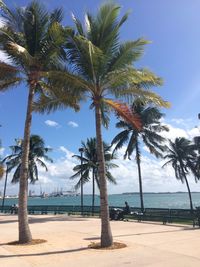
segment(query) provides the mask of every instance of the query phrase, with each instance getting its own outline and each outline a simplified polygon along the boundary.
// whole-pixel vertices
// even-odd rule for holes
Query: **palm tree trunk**
[[[30,85],[28,100],[26,118],[25,122],[24,135],[23,141],[22,158],[20,173],[19,190],[19,207],[18,211],[19,231],[19,243],[22,243],[20,244],[31,242],[32,238],[28,222],[27,200],[28,192],[28,164],[29,158],[30,136],[30,132],[32,116],[32,106],[35,89],[35,85]]]
[[[185,180],[188,191],[189,196],[190,206],[191,212],[193,212],[193,206],[191,193],[188,181],[183,167],[183,163],[182,160],[179,159],[181,167],[182,173],[184,177],[184,181]]]
[[[101,214],[101,247],[108,247],[112,245],[113,241],[111,229],[110,224],[109,213],[108,198],[107,191],[107,187],[105,171],[105,166],[104,153],[102,135],[101,128],[102,118],[99,101],[97,102],[95,106],[95,110],[96,128],[97,149],[98,163],[98,173],[100,181],[100,194]]]
[[[140,197],[141,207],[141,211],[144,212],[144,206],[143,197],[142,182],[141,172],[140,161],[140,155],[139,151],[138,140],[136,140],[136,158],[138,170],[139,183]]]
[[[94,215],[94,211],[95,197],[95,171],[93,167],[92,180],[92,215]]]
[[[2,203],[2,209],[1,207],[3,213],[5,199],[6,193],[7,182],[8,174],[8,166],[7,164],[6,171],[6,176],[4,186],[3,198]]]
[[[188,191],[189,196],[190,206],[191,212],[193,212],[193,205],[191,193],[188,181],[186,175],[184,177]]]

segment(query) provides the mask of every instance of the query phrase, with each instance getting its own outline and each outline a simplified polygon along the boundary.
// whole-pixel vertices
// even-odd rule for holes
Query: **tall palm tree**
[[[139,187],[141,207],[142,212],[144,209],[143,194],[142,185],[141,162],[141,141],[144,143],[151,153],[157,157],[162,157],[162,153],[163,153],[165,149],[165,145],[162,143],[166,140],[159,133],[162,131],[167,131],[168,129],[167,127],[161,124],[160,120],[163,115],[159,110],[159,109],[142,101],[140,99],[136,99],[132,105],[132,111],[134,115],[135,111],[140,117],[143,126],[142,129],[138,129],[138,128],[123,120],[117,121],[116,127],[124,130],[116,135],[111,144],[115,146],[114,151],[118,150],[123,146],[127,144],[126,150],[124,156],[125,160],[128,157],[129,160],[131,156],[135,150],[136,161],[138,169]]]
[[[1,162],[1,155],[0,157],[0,179],[3,177],[4,173],[4,168],[2,163]],[[0,150],[1,148],[1,139],[0,141]],[[0,126],[1,128],[1,124]]]
[[[200,178],[198,173],[196,172],[194,164],[197,158],[197,153],[196,155],[194,144],[189,140],[185,138],[181,137],[178,138],[177,137],[173,143],[170,139],[169,141],[169,145],[166,156],[164,158],[169,160],[163,165],[163,167],[170,164],[173,168],[175,173],[175,177],[183,183],[185,182],[186,184],[189,196],[190,206],[191,211],[193,211],[193,206],[191,193],[188,180],[187,178],[188,174],[192,173],[195,177],[196,182],[199,178]]]
[[[50,14],[47,12],[43,5],[36,1],[32,1],[28,6],[19,8],[11,9],[6,6],[3,1],[0,1],[0,13],[1,17],[4,21],[4,23],[0,28],[0,49],[7,54],[12,62],[10,65],[4,62],[0,62],[0,90],[2,91],[14,86],[19,85],[24,82],[27,86],[28,90],[28,98],[23,141],[22,158],[20,174],[19,193],[19,210],[18,214],[19,220],[19,243],[26,243],[31,241],[32,237],[28,223],[27,200],[27,189],[28,165],[29,145],[34,96],[43,91],[47,93],[50,88],[50,85],[46,86],[47,77],[44,78],[46,72],[57,69],[64,55],[64,51],[62,48],[62,44],[64,39],[62,27],[60,25],[62,18],[62,9],[56,9]],[[65,100],[65,104],[77,108],[77,106],[73,98],[69,102]]]
[[[38,165],[42,167],[47,171],[48,171],[48,169],[45,163],[42,159],[46,161],[53,162],[51,158],[48,157],[47,153],[51,151],[51,149],[46,147],[45,146],[44,140],[38,135],[31,135],[30,138],[30,142],[28,162],[28,179],[33,185],[38,179]],[[11,155],[8,156],[3,159],[2,163],[7,163],[9,166],[9,173],[13,168],[14,170],[13,177],[11,181],[12,183],[16,183],[19,182],[20,178],[20,170],[22,162],[23,139],[17,139],[15,140],[16,144],[10,147],[12,151]]]
[[[72,87],[80,90],[85,97],[91,101],[91,108],[94,108],[95,114],[96,135],[97,145],[97,155],[99,167],[98,170],[100,182],[101,216],[101,247],[107,247],[113,244],[113,240],[110,225],[107,192],[104,152],[101,125],[108,127],[109,117],[108,113],[112,107],[119,115],[123,116],[131,123],[141,128],[138,117],[131,114],[126,104],[114,101],[108,98],[112,96],[120,100],[125,99],[132,98],[136,95],[141,95],[146,98],[150,99],[160,105],[167,106],[166,102],[162,100],[159,96],[146,89],[152,86],[161,85],[162,80],[146,69],[137,70],[132,64],[142,55],[144,45],[149,43],[143,39],[120,43],[119,36],[121,27],[128,18],[128,13],[119,19],[120,6],[110,2],[100,7],[96,16],[88,13],[85,16],[85,21],[83,24],[73,15],[76,31],[67,37],[66,44],[67,55],[70,66],[56,75],[59,76],[59,83],[63,88],[66,82]],[[59,108],[63,108],[63,89],[58,102],[58,95],[53,104],[53,96],[46,96],[39,99],[36,108],[42,112],[46,110],[50,111]],[[48,77],[56,77],[49,72]]]
[[[69,178],[73,179],[79,177],[81,177],[75,186],[75,189],[79,189],[81,185],[86,183],[91,180],[90,179],[90,173],[92,173],[92,213],[94,213],[95,191],[95,181],[99,189],[100,187],[98,175],[98,170],[97,149],[97,145],[96,138],[89,138],[91,139],[87,139],[86,143],[82,142],[83,153],[83,157],[76,155],[72,156],[83,162],[84,163],[76,165],[73,169],[76,173]],[[104,149],[105,166],[106,170],[106,177],[108,181],[114,184],[116,184],[116,180],[115,179],[112,175],[110,171],[111,168],[119,167],[117,165],[111,162],[112,160],[116,158],[116,156],[110,152],[110,146],[104,142],[103,141]]]

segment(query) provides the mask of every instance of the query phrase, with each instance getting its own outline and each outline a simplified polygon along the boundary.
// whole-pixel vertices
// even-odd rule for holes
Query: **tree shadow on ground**
[[[146,232],[137,233],[131,234],[133,233],[127,234],[117,235],[113,235],[114,238],[122,237],[127,236],[131,236],[146,235],[159,234],[163,234],[172,232],[176,232],[191,231],[200,230],[200,228],[192,228],[189,226],[185,226],[181,227],[181,230],[180,227],[181,226],[176,226],[179,227],[179,229],[171,230],[156,231]],[[98,240],[101,238],[99,237],[93,237],[89,238],[84,238],[84,240],[92,241],[93,240]],[[171,227],[170,225],[169,227]]]
[[[37,215],[36,214],[34,218],[34,216],[29,216],[29,222],[30,224],[39,223],[43,223],[53,221],[87,221],[87,218],[84,218],[72,216],[58,216],[54,215],[50,217],[46,217],[42,218],[43,217],[37,217]],[[19,221],[16,219],[12,220],[6,220],[0,221],[0,224],[14,223]]]
[[[87,219],[79,217],[69,216],[59,216],[53,215],[55,216],[47,217],[43,217],[45,218],[40,217],[36,218],[38,217],[29,216],[29,222],[30,224],[39,223],[43,223],[53,221],[67,221],[65,222],[70,221],[87,221]]]
[[[91,249],[87,247],[82,247],[80,248],[72,249],[68,250],[56,251],[45,252],[37,253],[24,254],[6,255],[0,255],[0,258],[6,258],[23,257],[40,256],[45,256],[57,254],[62,254],[73,253],[86,250],[87,250]]]

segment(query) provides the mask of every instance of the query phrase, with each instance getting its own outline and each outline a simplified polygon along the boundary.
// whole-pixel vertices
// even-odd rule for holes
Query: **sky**
[[[173,140],[177,137],[183,136],[191,139],[195,136],[200,135],[200,121],[198,120],[200,92],[200,18],[199,14],[200,6],[200,0],[170,0],[166,1],[156,0],[123,0],[115,2],[121,6],[121,15],[129,10],[130,14],[127,22],[123,25],[120,37],[121,41],[132,40],[142,37],[152,42],[146,46],[143,57],[137,62],[136,66],[148,68],[164,79],[164,85],[153,90],[171,103],[171,109],[161,109],[165,116],[163,122],[171,129],[165,136]],[[40,170],[39,177],[40,181],[30,188],[38,193],[41,185],[44,191],[51,192],[58,188],[71,191],[76,181],[68,179],[73,173],[73,167],[78,163],[72,156],[77,153],[82,141],[95,136],[94,112],[88,108],[90,103],[82,103],[80,112],[76,113],[72,110],[59,111],[46,115],[33,114],[33,120],[31,130],[32,134],[38,134],[45,140],[45,144],[54,150],[48,155],[55,161],[47,164],[49,171]],[[22,138],[27,100],[27,89],[24,85],[0,94],[0,138],[2,142],[1,156],[4,157],[10,153],[9,146],[14,144],[15,138]],[[163,192],[186,191],[186,186],[175,179],[172,167],[161,168],[164,162],[149,155],[147,149],[143,145],[143,154],[141,162],[144,192]],[[123,160],[123,154],[125,148],[118,152],[118,159],[114,162],[120,166],[111,172],[117,181],[117,185],[108,184],[108,194],[138,191],[138,181],[137,170],[134,156],[129,160]],[[50,10],[56,7],[63,7],[65,16],[63,25],[72,25],[71,12],[83,21],[85,12],[89,11],[95,13],[102,1],[92,0],[81,1],[77,0],[70,1],[58,0],[41,1]],[[112,115],[109,130],[103,130],[103,138],[109,144],[118,131],[115,127],[116,120]],[[10,185],[11,175],[9,175],[8,194],[18,194],[18,185]],[[29,1],[15,0],[4,2],[14,6],[26,6]],[[200,184],[195,183],[193,177],[189,177],[192,191],[200,191]],[[89,182],[84,189],[84,193],[91,193],[93,186]],[[5,61],[5,56],[0,52],[0,60]],[[0,183],[0,191],[2,191],[4,179]]]

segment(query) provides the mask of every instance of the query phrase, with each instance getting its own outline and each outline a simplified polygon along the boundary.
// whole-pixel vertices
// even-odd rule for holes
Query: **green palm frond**
[[[106,173],[106,177],[109,182],[115,185],[117,184],[116,180],[108,170]]]
[[[113,52],[117,51],[118,47],[119,30],[120,28],[127,19],[128,17],[128,13],[127,13],[119,20],[118,21],[118,17],[120,10],[120,6],[116,4],[109,2],[111,3],[106,3],[102,5],[99,9],[97,14],[96,17],[95,17],[88,13],[86,15],[86,20],[87,30],[86,35],[89,40],[90,40],[97,46],[108,56],[110,56]]]
[[[130,157],[135,149],[136,147],[136,142],[138,142],[138,136],[137,134],[133,132],[131,135],[130,139],[127,146],[124,156],[125,160],[128,156],[128,159],[130,159]]]
[[[125,130],[121,132],[115,136],[111,143],[112,147],[115,143],[116,145],[114,149],[114,151],[115,151],[122,148],[124,144],[125,145],[128,141],[129,137],[129,132],[126,130]]]
[[[15,86],[19,85],[22,80],[22,79],[19,75],[17,68],[13,66],[3,62],[0,62],[0,91],[4,91]]]
[[[48,169],[46,165],[43,161],[38,158],[36,160],[38,164],[42,167],[47,171],[48,171]]]
[[[30,139],[29,158],[28,166],[29,166],[28,178],[31,183],[34,183],[39,177],[38,173],[37,164],[39,165],[47,171],[48,171],[46,164],[41,160],[44,159],[51,162],[52,162],[52,159],[47,156],[47,153],[51,151],[52,150],[46,147],[45,148],[45,143],[43,139],[40,136],[36,135],[31,135]],[[12,153],[4,158],[2,162],[7,164],[8,168],[8,172],[14,171],[13,177],[12,179],[12,183],[16,183],[19,182],[20,176],[20,170],[22,158],[22,154],[23,140],[21,139],[15,139],[16,145],[10,146]]]
[[[90,174],[93,173],[97,174],[98,167],[97,150],[96,138],[89,138],[88,137],[87,142],[81,142],[82,147],[84,151],[82,157],[79,155],[73,155],[73,157],[77,159],[80,163],[82,160],[82,164],[78,164],[73,168],[74,174],[69,178],[72,179],[80,178],[75,187],[77,190],[80,186],[81,184],[81,173],[82,175],[82,181],[85,183],[91,180]],[[104,155],[105,161],[106,175],[110,169],[118,167],[116,164],[112,163],[112,160],[117,157],[116,156],[115,154],[111,154],[111,147],[107,144],[104,141]],[[108,174],[109,178],[112,174]],[[96,183],[98,178],[96,176]],[[113,182],[114,180],[113,176],[112,178]]]
[[[194,175],[195,181],[196,181],[200,178],[200,174],[197,170],[196,165],[197,155],[196,153],[194,144],[192,144],[190,140],[186,139],[187,138],[179,137],[181,138],[176,138],[174,142],[173,143],[170,139],[169,144],[169,146],[167,150],[167,153],[164,158],[169,160],[162,166],[165,166],[171,164],[173,168],[175,173],[175,177],[183,182],[185,181],[187,176],[190,172]]]
[[[130,89],[132,87],[138,88],[136,87],[148,89],[152,87],[153,86],[158,86],[162,85],[162,80],[153,73],[150,71],[146,69],[140,69],[138,70],[129,65],[129,66],[124,67],[108,73],[106,77],[106,82],[107,80],[106,88],[108,84],[111,88],[127,88],[127,85]]]
[[[139,39],[131,42],[131,41],[123,43],[120,45],[119,49],[114,56],[111,61],[110,66],[109,72],[110,72],[132,65],[132,63],[139,59],[142,55],[144,50],[143,47],[145,45],[149,43],[149,42],[141,38]]]

